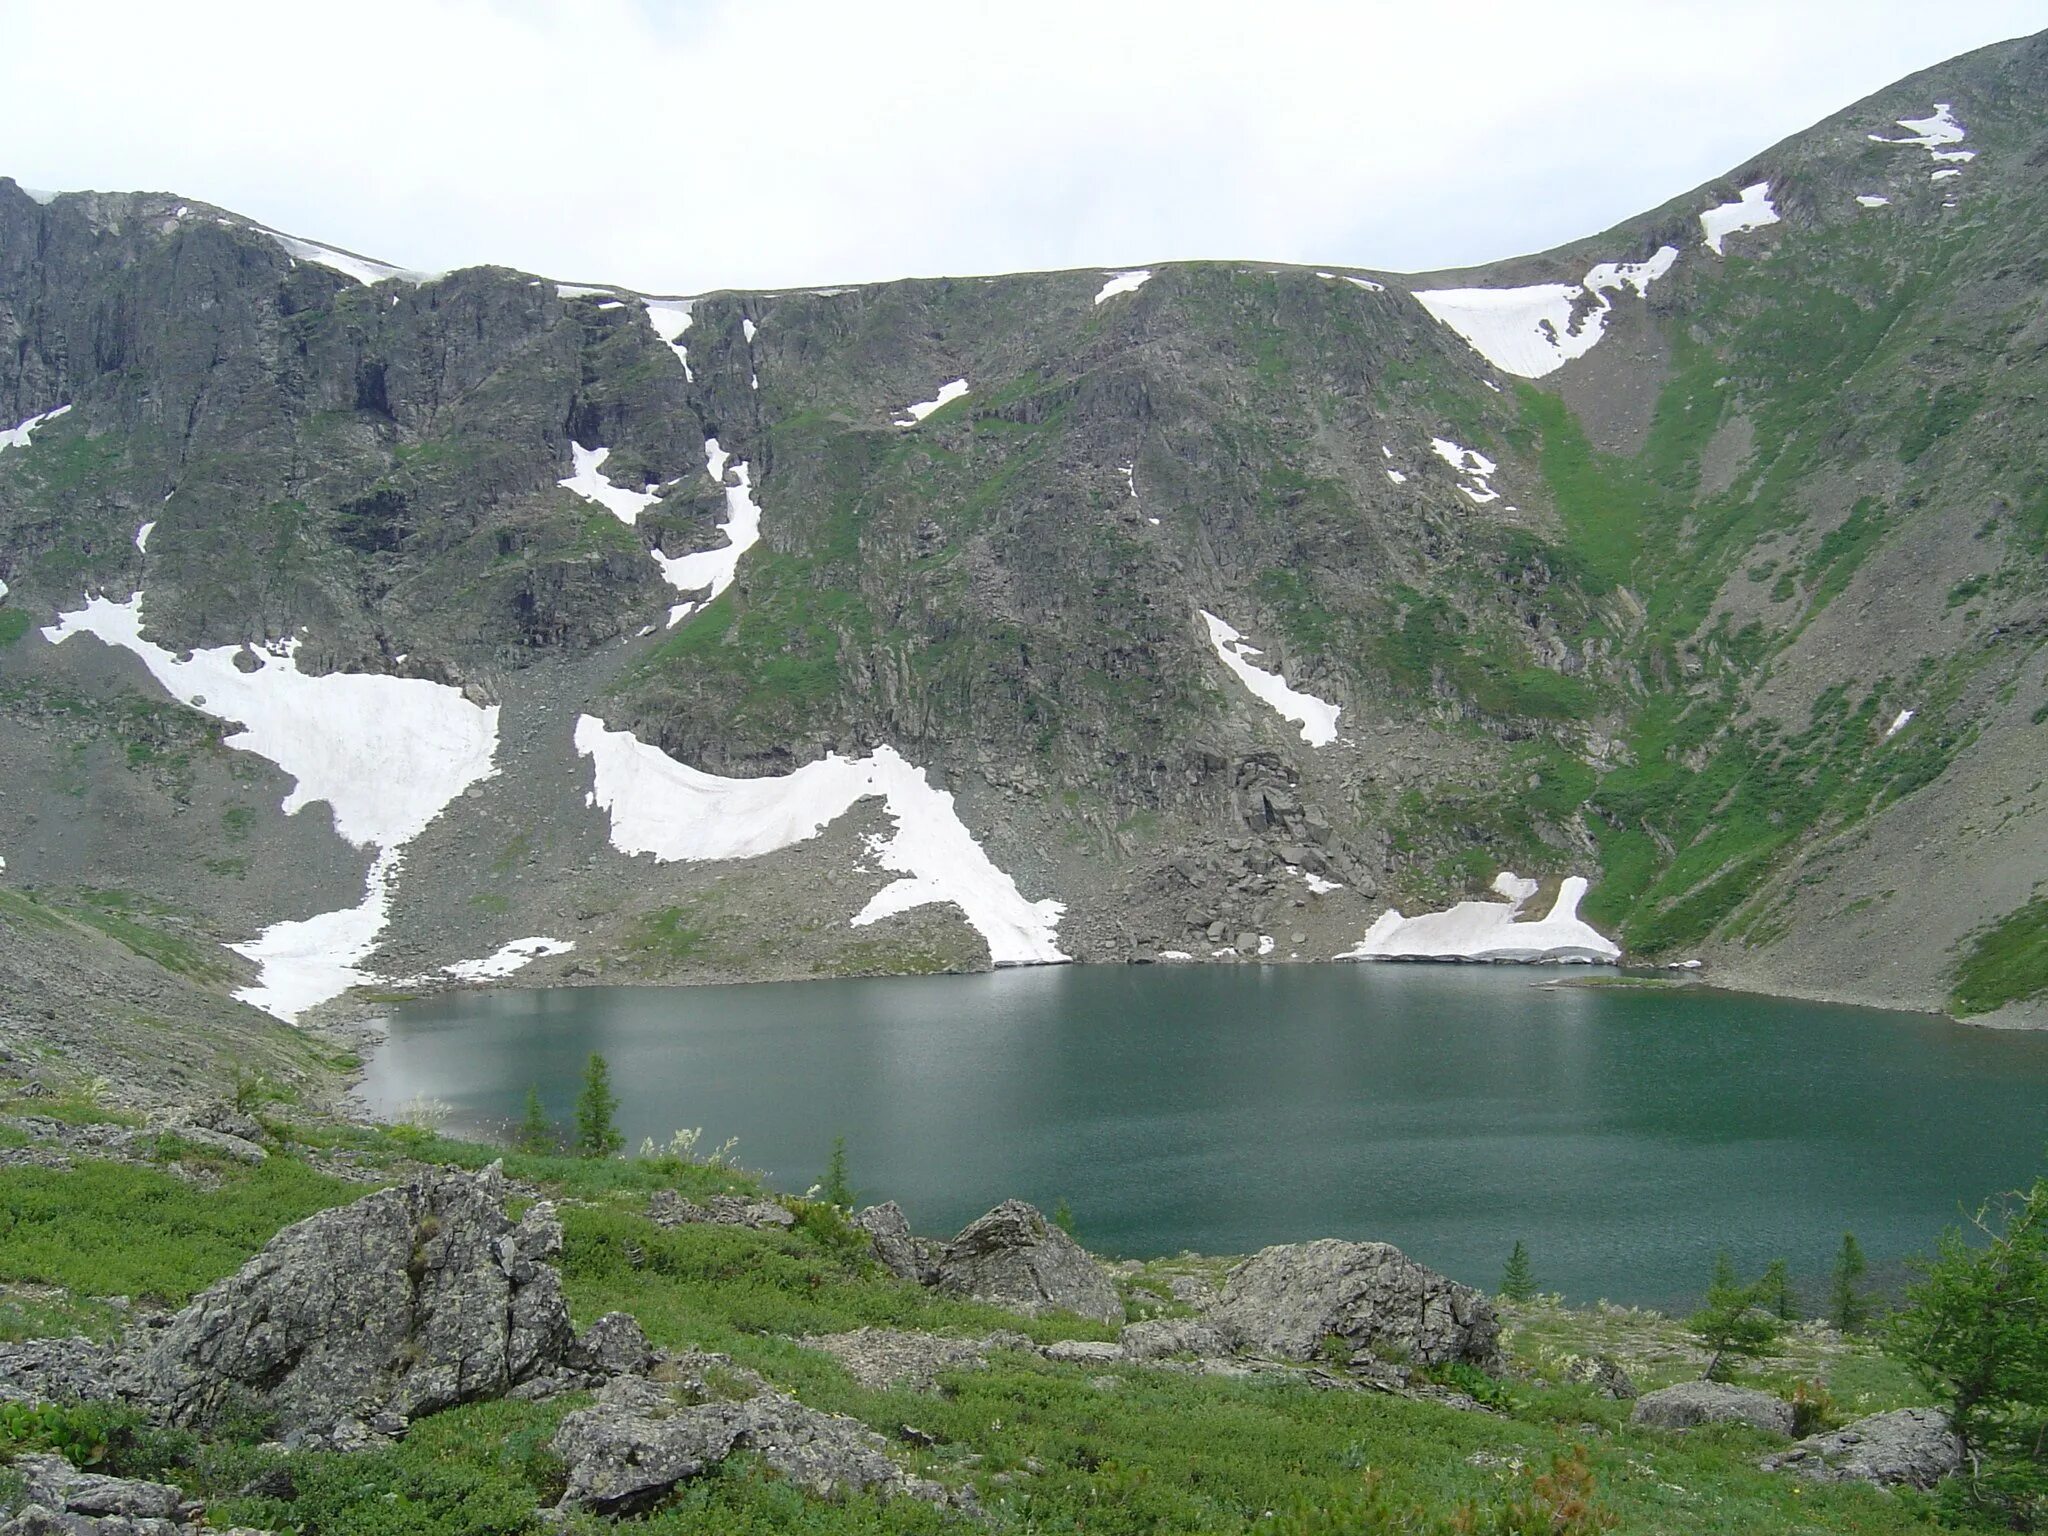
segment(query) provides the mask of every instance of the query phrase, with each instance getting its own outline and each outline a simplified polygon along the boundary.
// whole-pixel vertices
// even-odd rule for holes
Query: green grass
[[[128,1295],[180,1305],[204,1286],[232,1272],[281,1226],[361,1194],[361,1188],[319,1173],[293,1159],[279,1156],[211,1192],[161,1170],[92,1160],[68,1170],[21,1168],[0,1170],[0,1280],[61,1286],[83,1297]]]
[[[25,610],[18,608],[0,608],[0,646],[12,645],[23,637],[31,626],[30,616]]]
[[[1950,1004],[1956,1013],[1965,1016],[1987,1013],[2013,1002],[2029,1000],[2048,993],[2048,897],[2037,897],[1974,937],[1957,971]]]

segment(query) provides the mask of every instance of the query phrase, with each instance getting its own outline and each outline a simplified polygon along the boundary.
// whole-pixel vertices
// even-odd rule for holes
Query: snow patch
[[[1342,959],[1403,959],[1525,963],[1612,963],[1620,958],[1619,948],[1576,915],[1589,884],[1577,875],[1564,880],[1549,915],[1540,919],[1521,920],[1521,911],[1538,889],[1537,883],[1504,871],[1493,884],[1502,901],[1462,901],[1445,911],[1406,918],[1391,908],[1376,920],[1356,947],[1336,957]]]
[[[1871,141],[1883,144],[1925,147],[1931,151],[1943,146],[1962,142],[1966,137],[1966,129],[1953,117],[1951,103],[1935,103],[1932,115],[1922,119],[1895,119],[1896,125],[1908,129],[1910,134],[1904,137],[1889,137],[1875,133],[1867,135]]]
[[[1136,269],[1127,271],[1105,273],[1108,279],[1094,297],[1093,303],[1098,306],[1111,298],[1125,293],[1134,292],[1150,280],[1153,274],[1150,269]]]
[[[1882,739],[1889,740],[1907,726],[1915,716],[1916,711],[1910,708],[1901,710],[1893,720],[1885,731]]]
[[[1303,880],[1312,894],[1321,895],[1345,888],[1342,883],[1334,881],[1294,865],[1287,865],[1286,869]]]
[[[1736,202],[1720,205],[1703,212],[1699,217],[1704,236],[1703,243],[1718,256],[1724,254],[1723,241],[1732,234],[1763,227],[1779,222],[1779,215],[1769,197],[1770,182],[1764,181],[1742,189]]]
[[[913,427],[953,400],[963,397],[969,393],[969,382],[963,377],[942,385],[933,399],[908,405],[895,421],[895,425],[905,428]]]
[[[1190,962],[1195,958],[1190,952],[1183,950],[1172,949],[1159,951],[1158,959],[1163,962]]]
[[[609,731],[598,718],[579,717],[574,745],[593,761],[594,802],[609,814],[612,846],[629,855],[649,853],[662,862],[756,858],[810,839],[864,798],[881,797],[897,831],[872,847],[880,866],[905,876],[877,893],[850,923],[859,927],[926,904],[956,904],[986,943],[996,966],[1064,962],[1055,934],[1064,905],[1056,900],[1026,901],[1011,878],[994,864],[956,816],[952,794],[933,787],[923,772],[885,744],[861,760],[831,754],[781,777],[725,778],[686,766],[625,731]]]
[[[1625,293],[1646,296],[1650,284],[1668,274],[1680,253],[1666,244],[1645,262],[1606,262],[1590,267],[1579,284],[1552,283],[1500,289],[1478,288],[1418,291],[1413,295],[1436,320],[1453,330],[1493,365],[1522,377],[1538,379],[1591,350],[1600,340],[1613,309],[1613,295]]]
[[[733,460],[714,437],[705,443],[707,471],[723,489],[727,510],[726,521],[720,525],[727,541],[725,546],[672,558],[657,550],[651,552],[668,584],[681,593],[704,591],[702,598],[672,606],[667,623],[671,628],[696,610],[716,600],[733,582],[741,558],[760,541],[761,510],[753,495],[749,464]]]
[[[230,946],[260,966],[259,982],[235,996],[288,1022],[355,985],[374,979],[362,968],[386,920],[403,848],[469,786],[494,774],[499,709],[472,704],[448,684],[377,674],[331,673],[312,677],[297,670],[295,639],[255,646],[198,648],[182,659],[141,636],[141,591],[122,604],[97,596],[41,632],[54,645],[83,633],[134,653],[172,697],[217,719],[241,725],[223,744],[267,758],[296,781],[280,807],[289,815],[318,800],[329,803],[337,833],[354,847],[377,849],[359,906],[269,927],[252,942]]]
[[[135,546],[139,552],[146,553],[150,538],[157,524],[157,520],[151,520],[143,523],[139,526],[134,537]]]
[[[1207,610],[1198,610],[1207,628],[1209,639],[1219,658],[1251,692],[1285,718],[1301,725],[1301,739],[1313,746],[1325,746],[1336,739],[1340,706],[1289,686],[1279,674],[1253,666],[1249,659],[1264,653],[1246,643],[1237,630]]]
[[[671,349],[683,366],[686,382],[694,382],[682,337],[691,324],[694,299],[643,299],[643,305],[655,334]]]
[[[364,285],[371,285],[388,280],[396,280],[415,285],[438,280],[444,273],[409,270],[257,225],[253,227],[272,240],[294,259],[321,265]]]
[[[1385,285],[1369,279],[1346,275],[1342,280],[1368,292],[1378,293],[1386,291]]]
[[[1930,176],[1930,180],[1936,182],[1958,177],[1963,173],[1957,168],[1947,168],[1933,171]]]
[[[636,491],[613,483],[601,473],[611,451],[609,447],[589,449],[571,441],[573,473],[556,483],[587,500],[604,508],[628,526],[634,525],[639,515],[661,498],[651,490]]]
[[[0,452],[12,448],[25,448],[29,446],[32,435],[43,426],[66,415],[73,408],[68,403],[51,410],[28,418],[14,427],[0,432]]]
[[[742,320],[743,340],[750,348],[759,329],[756,324],[751,318],[743,317]]]
[[[1448,439],[1431,438],[1432,451],[1462,477],[1458,488],[1474,502],[1483,505],[1500,499],[1500,494],[1489,482],[1497,472],[1496,463],[1479,451],[1465,448]]]
[[[575,943],[546,937],[531,937],[508,942],[489,956],[479,960],[460,962],[442,967],[443,973],[458,979],[472,981],[502,979],[516,973],[536,959],[568,953],[574,950]]]
[[[1257,954],[1260,958],[1272,954],[1277,946],[1276,941],[1271,935],[1260,935],[1258,941]]]
[[[1855,200],[1861,206],[1867,209],[1888,206],[1891,200],[1883,195],[1857,195]]]

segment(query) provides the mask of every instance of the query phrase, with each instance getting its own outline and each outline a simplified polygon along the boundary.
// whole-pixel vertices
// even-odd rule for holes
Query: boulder
[[[116,1395],[114,1350],[82,1337],[29,1340],[0,1344],[0,1401],[91,1401],[109,1399]]]
[[[808,1491],[825,1496],[860,1492],[910,1497],[941,1505],[957,1502],[944,1486],[909,1474],[887,1454],[886,1441],[858,1421],[809,1408],[721,1356],[692,1353],[672,1362],[676,1381],[659,1383],[627,1376],[605,1386],[592,1406],[566,1416],[558,1428],[551,1446],[567,1467],[567,1481],[558,1508],[612,1515],[629,1514],[658,1502],[680,1483],[711,1470],[736,1451],[751,1450],[771,1470]]]
[[[1812,1436],[1761,1460],[1764,1471],[1784,1471],[1818,1482],[1860,1481],[1880,1485],[1906,1484],[1925,1489],[1961,1468],[1964,1450],[1946,1415],[1933,1408],[1911,1408],[1882,1413],[1857,1420],[1838,1431]]]
[[[1061,1363],[1098,1365],[1124,1362],[1125,1356],[1122,1344],[1113,1341],[1059,1340],[1044,1346],[1041,1353],[1045,1359]]]
[[[1713,1423],[1743,1423],[1764,1431],[1790,1437],[1794,1425],[1792,1404],[1768,1392],[1707,1380],[1683,1382],[1640,1396],[1631,1414],[1630,1423],[1677,1430]]]
[[[1181,1318],[1148,1320],[1130,1324],[1120,1333],[1120,1344],[1125,1357],[1134,1361],[1151,1361],[1179,1356],[1212,1357],[1228,1353],[1228,1343],[1216,1326],[1198,1319]]]
[[[605,1380],[628,1375],[645,1375],[656,1363],[655,1352],[637,1319],[630,1314],[615,1311],[602,1315],[571,1342],[565,1362],[571,1368]]]
[[[935,1266],[935,1283],[942,1289],[982,1300],[1031,1316],[1060,1309],[1103,1322],[1122,1322],[1126,1312],[1115,1286],[1097,1263],[1070,1236],[1027,1203],[1009,1199],[969,1225],[941,1253]]]
[[[794,1224],[795,1214],[777,1202],[729,1195],[715,1195],[700,1204],[669,1190],[659,1190],[649,1197],[648,1216],[657,1224],[668,1228],[688,1224],[706,1224],[740,1226],[752,1229],[790,1229]]]
[[[853,1225],[869,1234],[874,1258],[898,1278],[922,1285],[933,1284],[935,1276],[934,1246],[912,1235],[905,1214],[894,1201],[862,1209],[850,1219]]]
[[[499,1394],[566,1364],[573,1335],[558,1276],[546,1262],[560,1249],[561,1229],[548,1203],[538,1203],[516,1224],[506,1215],[503,1171],[495,1165],[478,1174],[436,1173],[312,1216],[282,1231],[236,1274],[202,1292],[137,1360],[131,1387],[176,1426],[204,1427],[247,1406],[268,1413],[285,1435],[355,1442],[365,1426],[388,1434],[419,1414]]]
[[[200,1507],[175,1486],[77,1471],[62,1455],[33,1454],[16,1457],[11,1469],[24,1480],[24,1502],[61,1514],[187,1523],[196,1517]]]
[[[1349,1350],[1364,1350],[1401,1363],[1427,1367],[1461,1360],[1493,1373],[1503,1368],[1497,1315],[1485,1295],[1423,1266],[1389,1244],[1325,1240],[1267,1248],[1231,1270],[1220,1300],[1205,1316],[1239,1352],[1295,1360],[1310,1359],[1334,1336]]]
[[[1562,1374],[1567,1382],[1589,1384],[1607,1398],[1626,1401],[1638,1398],[1641,1393],[1632,1378],[1611,1358],[1603,1356],[1581,1356],[1573,1359]]]
[[[917,1332],[879,1328],[864,1328],[849,1333],[805,1338],[805,1346],[825,1351],[837,1358],[859,1385],[875,1391],[900,1386],[917,1391],[936,1391],[941,1372],[983,1367],[988,1353],[1001,1348],[1031,1348],[1030,1338],[1020,1333],[996,1331],[979,1339],[961,1339]]]

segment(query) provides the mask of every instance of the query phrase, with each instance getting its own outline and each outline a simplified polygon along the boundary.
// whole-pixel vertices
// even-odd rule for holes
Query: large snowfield
[[[1579,284],[1550,283],[1507,288],[1473,288],[1416,291],[1414,296],[1433,317],[1456,333],[1497,368],[1524,378],[1540,378],[1590,351],[1602,338],[1614,308],[1613,295],[1629,293],[1645,297],[1651,284],[1669,273],[1680,252],[1667,244],[1642,263],[1606,262],[1590,268]]]
[[[1408,918],[1391,907],[1374,922],[1358,945],[1336,958],[1531,963],[1612,963],[1620,958],[1620,949],[1576,914],[1589,885],[1585,877],[1573,876],[1563,880],[1550,913],[1541,919],[1522,919],[1524,905],[1538,893],[1538,883],[1505,871],[1496,877],[1493,888],[1504,900],[1459,902],[1445,911]]]
[[[259,982],[236,996],[287,1021],[371,978],[361,968],[384,925],[402,849],[468,787],[494,773],[499,710],[470,703],[457,688],[421,679],[349,673],[310,676],[298,670],[295,639],[258,647],[231,645],[196,649],[183,659],[142,636],[142,592],[121,603],[97,596],[42,631],[53,645],[86,633],[137,656],[173,698],[214,718],[241,726],[224,744],[265,757],[296,781],[280,807],[287,815],[324,800],[331,808],[336,832],[353,846],[376,850],[362,902],[352,908],[274,925],[236,950],[259,965]]]
[[[931,785],[924,773],[886,745],[857,760],[831,754],[781,777],[723,778],[682,764],[627,731],[611,731],[598,717],[579,717],[574,744],[593,764],[595,804],[609,814],[612,845],[627,855],[649,854],[661,862],[752,859],[809,840],[865,797],[880,797],[897,830],[872,848],[880,867],[905,876],[877,893],[850,922],[857,927],[927,904],[953,903],[984,939],[997,966],[1063,962],[1055,932],[1065,906],[1056,900],[1027,901],[1009,876],[994,864],[957,817],[952,795]]]

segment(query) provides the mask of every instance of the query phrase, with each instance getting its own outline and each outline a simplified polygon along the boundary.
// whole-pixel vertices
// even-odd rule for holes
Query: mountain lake
[[[2048,1035],[1981,1030],[1930,1017],[1686,988],[1554,987],[1560,968],[1419,965],[1099,966],[1014,969],[978,975],[690,987],[470,991],[396,1008],[360,1093],[377,1115],[398,1117],[415,1097],[446,1102],[451,1130],[497,1131],[518,1118],[529,1086],[566,1123],[591,1052],[608,1057],[629,1146],[701,1126],[705,1148],[737,1136],[737,1160],[795,1192],[816,1181],[840,1135],[862,1201],[898,1200],[918,1232],[946,1236],[1008,1195],[1071,1210],[1077,1236],[1102,1255],[1229,1254],[1324,1236],[1385,1240],[1459,1279],[1493,1289],[1513,1241],[1527,1242],[1539,1285],[1574,1299],[1672,1306],[1696,1299],[1723,1248],[1747,1276],[1781,1255],[1814,1308],[1844,1230],[1854,1231],[1884,1283],[1983,1196],[2030,1181],[2048,1149]]]

